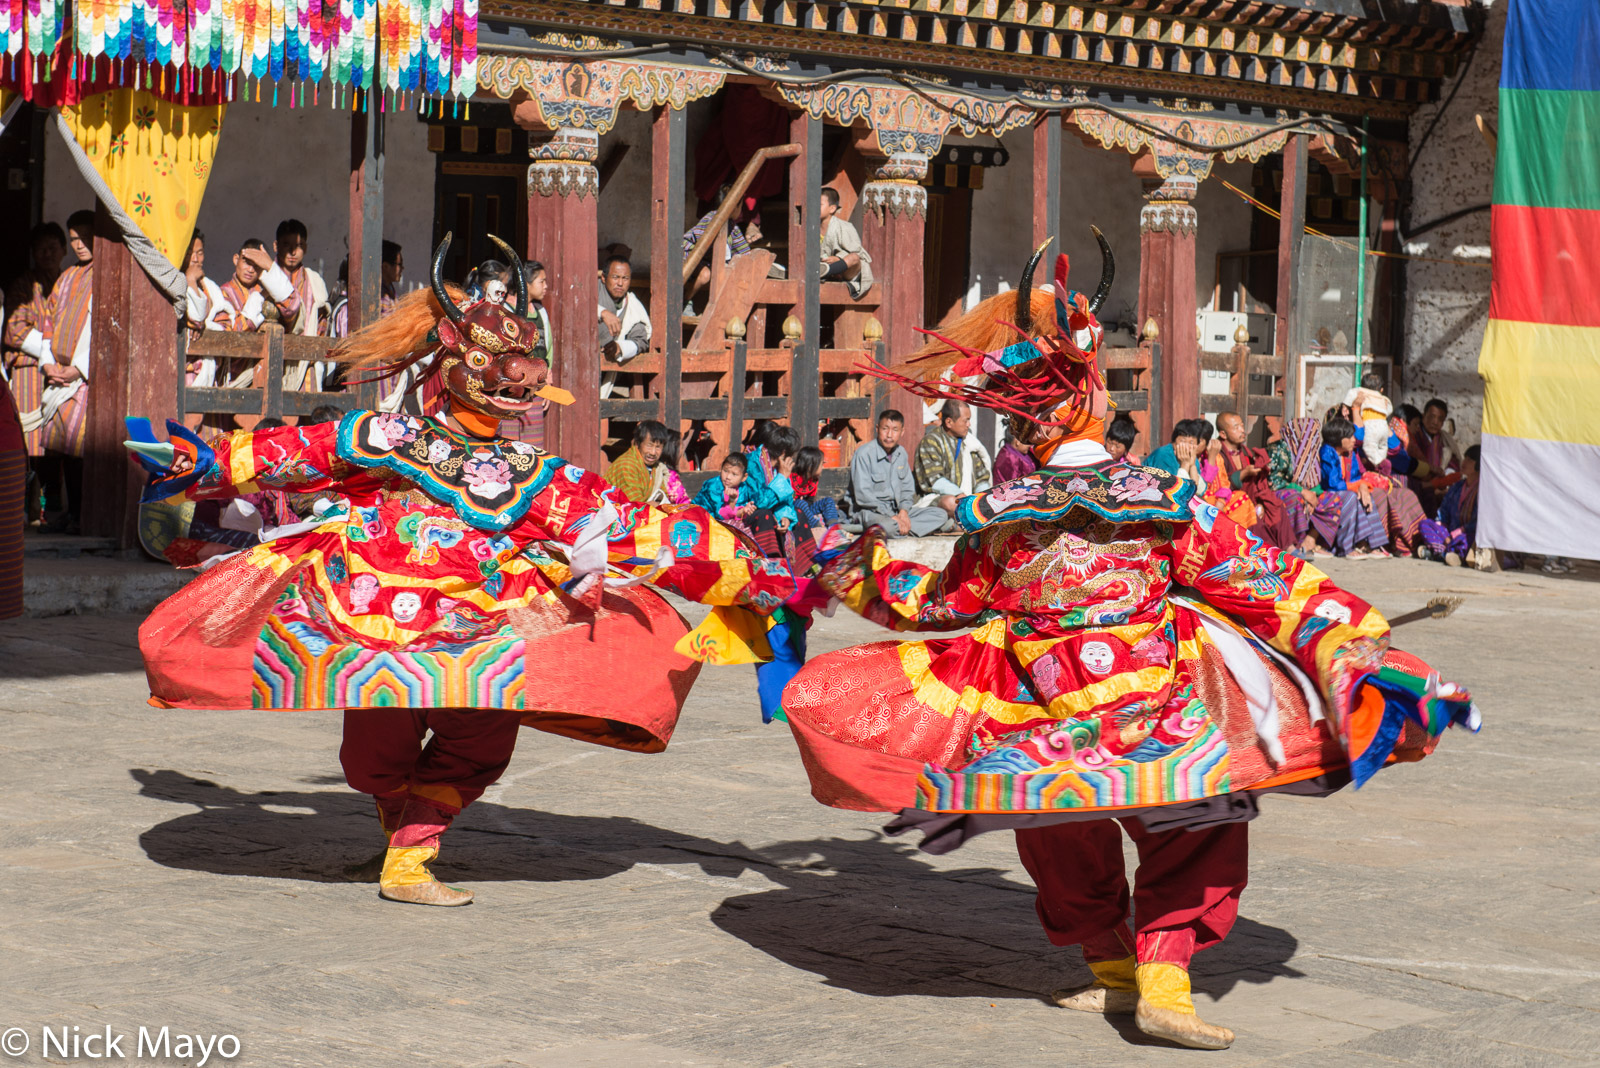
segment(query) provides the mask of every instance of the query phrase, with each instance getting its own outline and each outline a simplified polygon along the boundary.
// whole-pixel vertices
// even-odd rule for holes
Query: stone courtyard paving
[[[1465,598],[1453,617],[1404,625],[1396,640],[1475,689],[1488,724],[1478,737],[1452,731],[1434,757],[1327,800],[1269,799],[1253,831],[1253,876],[1233,938],[1196,960],[1197,1001],[1204,1015],[1239,1032],[1228,1053],[1183,1052],[1145,1040],[1126,1023],[1055,1009],[1042,996],[1087,976],[1077,951],[1050,948],[1034,921],[1031,888],[1008,835],[990,835],[945,858],[880,835],[881,816],[829,810],[812,802],[788,731],[760,725],[748,667],[706,670],[667,754],[637,757],[525,730],[511,770],[449,835],[440,873],[479,892],[471,908],[444,911],[389,904],[340,873],[380,845],[371,806],[341,783],[335,714],[160,711],[146,706],[132,617],[30,619],[0,623],[0,748],[7,770],[0,805],[0,1029],[22,1027],[32,1049],[0,1064],[87,1063],[39,1051],[41,1028],[121,1033],[128,1064],[138,1029],[238,1037],[241,1053],[209,1063],[266,1066],[848,1066],[1171,1064],[1517,1066],[1600,1064],[1600,586],[1592,569],[1575,576],[1485,575],[1402,561],[1339,563],[1333,574],[1395,617],[1442,593]],[[863,622],[822,620],[811,639],[818,652],[876,636]]]

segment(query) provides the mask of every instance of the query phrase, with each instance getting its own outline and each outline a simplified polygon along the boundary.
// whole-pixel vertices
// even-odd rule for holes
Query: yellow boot
[[[1088,963],[1095,980],[1091,984],[1079,988],[1058,990],[1052,994],[1052,1000],[1060,1007],[1101,1014],[1129,1014],[1135,1011],[1138,995],[1135,973],[1135,958],[1131,955],[1123,959]]]
[[[433,847],[392,847],[387,850],[379,881],[381,898],[400,902],[439,906],[459,906],[469,904],[475,898],[472,892],[449,887],[438,881],[425,865],[437,856],[438,850]]]
[[[1228,1029],[1207,1024],[1196,1015],[1192,1002],[1189,976],[1186,970],[1170,963],[1144,963],[1135,968],[1138,997],[1135,1013],[1135,1025],[1145,1034],[1191,1048],[1217,1050],[1229,1048],[1234,1040],[1234,1033]]]

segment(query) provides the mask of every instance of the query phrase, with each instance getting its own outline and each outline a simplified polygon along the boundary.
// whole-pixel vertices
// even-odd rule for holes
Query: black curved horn
[[[1023,272],[1017,290],[1017,309],[1015,325],[1026,334],[1031,335],[1033,331],[1031,309],[1033,278],[1038,263],[1048,245],[1053,241],[1053,237],[1049,237],[1034,251]]]
[[[434,295],[452,322],[461,323],[464,319],[464,314],[448,295],[442,277],[443,264],[453,237],[453,232],[447,232],[435,252],[431,267],[431,284]]]
[[[1109,294],[1115,274],[1115,263],[1113,254],[1108,242],[1098,227],[1092,225],[1091,229],[1100,247],[1103,263],[1101,279],[1089,306],[1091,314],[1096,314]]]
[[[513,267],[518,289],[518,302],[516,310],[518,316],[526,319],[528,312],[529,293],[525,266],[513,249],[507,243],[491,233],[488,238],[497,245],[508,258]]]

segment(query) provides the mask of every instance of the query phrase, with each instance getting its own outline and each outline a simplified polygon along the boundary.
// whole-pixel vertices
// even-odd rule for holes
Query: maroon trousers
[[[437,846],[439,837],[459,812],[478,798],[506,770],[514,750],[522,714],[508,710],[364,708],[346,710],[340,758],[349,786],[374,796],[385,831],[390,833],[392,847]],[[433,735],[424,746],[423,739],[431,729]]]
[[[1239,899],[1248,879],[1248,824],[1233,823],[1192,831],[1148,832],[1137,819],[1070,822],[1015,831],[1021,861],[1037,886],[1036,910],[1049,939],[1056,945],[1082,944],[1086,961],[1109,961],[1135,954],[1139,963],[1164,962],[1187,969],[1194,952],[1222,942],[1236,921]],[[1125,872],[1119,821],[1135,844],[1140,860],[1131,896]],[[1133,923],[1130,936],[1130,901]]]

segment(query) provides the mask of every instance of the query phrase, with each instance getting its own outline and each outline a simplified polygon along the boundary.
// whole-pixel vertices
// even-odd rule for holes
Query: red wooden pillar
[[[81,522],[83,534],[116,539],[119,549],[137,545],[137,509],[145,478],[121,444],[127,436],[123,421],[128,415],[149,417],[159,430],[176,414],[178,380],[177,319],[172,300],[157,287],[132,256],[115,223],[102,204],[96,215],[93,276],[92,347],[85,440],[84,501]]]
[[[1058,237],[1057,231],[1061,224],[1061,173],[1063,120],[1061,114],[1046,114],[1038,120],[1033,129],[1032,205],[1033,231],[1033,247],[1037,247],[1049,237]]]
[[[1161,427],[1168,433],[1178,420],[1196,417],[1199,411],[1199,370],[1198,359],[1195,248],[1197,213],[1190,202],[1199,183],[1193,178],[1175,176],[1165,180],[1153,175],[1153,161],[1147,152],[1135,162],[1135,172],[1146,174],[1147,203],[1141,211],[1140,322],[1155,320],[1163,348],[1161,366]]]
[[[599,392],[601,369],[598,336],[598,170],[598,136],[595,132],[563,128],[551,131],[532,125],[528,182],[528,256],[545,264],[549,285],[547,304],[554,341],[553,381],[575,395],[572,406],[552,405],[546,421],[546,448],[580,467],[598,471],[603,467]],[[524,108],[517,108],[517,122],[526,126]]]
[[[880,295],[879,316],[889,363],[895,363],[922,346],[925,338],[916,331],[924,325],[925,308],[924,257],[927,213],[927,190],[921,183],[928,173],[930,158],[917,153],[895,153],[886,158],[867,158],[871,178],[863,187],[861,198],[863,212],[862,244],[872,257],[872,270]],[[908,453],[914,453],[922,432],[922,401],[900,387],[890,389],[889,406],[899,410],[907,417],[902,442]]]

